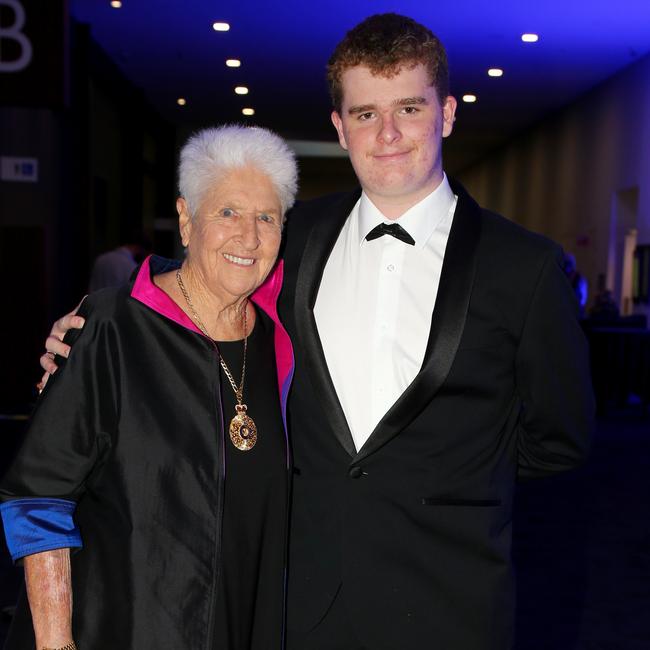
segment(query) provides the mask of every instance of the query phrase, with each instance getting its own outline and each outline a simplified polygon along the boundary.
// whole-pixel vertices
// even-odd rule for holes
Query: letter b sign
[[[0,73],[5,72],[18,72],[26,68],[31,63],[33,51],[31,42],[22,31],[25,24],[26,17],[24,8],[19,0],[0,0],[0,10],[3,6],[9,8],[13,14],[13,23],[6,25],[0,24]],[[3,59],[3,41],[7,40],[14,41],[18,46],[20,53],[17,59],[7,60]]]

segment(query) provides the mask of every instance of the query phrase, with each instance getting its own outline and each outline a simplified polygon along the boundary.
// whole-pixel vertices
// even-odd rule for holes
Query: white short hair
[[[204,129],[192,135],[181,150],[178,172],[179,176],[179,193],[186,201],[190,214],[194,216],[205,194],[211,186],[232,169],[251,166],[268,176],[275,188],[284,214],[294,203],[297,190],[297,166],[294,153],[280,136],[264,128],[233,125],[225,125],[220,127]]]

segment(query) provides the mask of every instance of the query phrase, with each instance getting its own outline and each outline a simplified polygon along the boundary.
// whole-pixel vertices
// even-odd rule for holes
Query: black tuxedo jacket
[[[417,377],[387,413],[357,453],[324,358],[313,311],[324,266],[359,192],[322,199],[297,206],[289,218],[285,251],[285,282],[279,311],[296,347],[296,371],[289,403],[289,426],[292,438],[294,473],[289,571],[288,622],[290,638],[297,639],[323,618],[340,585],[351,621],[363,644],[374,650],[507,650],[513,647],[514,588],[510,552],[513,490],[516,478],[542,476],[574,467],[586,454],[594,413],[585,341],[578,322],[576,299],[563,273],[561,251],[555,244],[479,207],[460,185],[451,184],[459,199],[448,242],[423,365]]]

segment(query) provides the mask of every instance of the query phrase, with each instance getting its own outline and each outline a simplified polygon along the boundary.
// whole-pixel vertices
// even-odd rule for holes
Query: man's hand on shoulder
[[[55,373],[58,367],[54,361],[55,354],[67,358],[70,352],[71,347],[62,341],[68,330],[73,329],[79,329],[83,328],[85,321],[83,317],[76,315],[79,308],[85,299],[85,295],[75,309],[55,322],[45,343],[46,351],[40,358],[40,365],[45,371],[40,383],[37,386],[39,392],[42,391],[50,376]]]

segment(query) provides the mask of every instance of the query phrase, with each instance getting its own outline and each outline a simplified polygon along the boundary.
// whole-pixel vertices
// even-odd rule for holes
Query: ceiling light
[[[477,96],[473,94],[464,94],[462,98],[463,102],[468,103],[475,103],[477,100]]]
[[[116,8],[117,9],[122,7],[122,3],[121,0],[111,0],[110,4],[112,8]]]
[[[229,23],[223,22],[214,22],[212,26],[215,31],[225,32],[229,31],[230,27]]]
[[[493,77],[499,77],[503,76],[503,70],[499,68],[492,68],[488,69],[488,76]]]
[[[236,94],[240,95],[244,95],[248,94],[249,90],[247,87],[243,86],[238,86],[234,89]]]
[[[533,43],[538,41],[540,37],[536,34],[532,33],[525,33],[521,35],[521,40],[524,42],[528,42]]]
[[[252,108],[243,108],[242,110],[242,114],[246,116],[252,116],[255,114],[255,110]]]
[[[227,59],[226,62],[226,66],[235,68],[241,66],[241,61],[237,59]]]
[[[182,106],[186,105],[186,99],[182,97],[179,97],[177,100],[177,104],[180,106]]]

